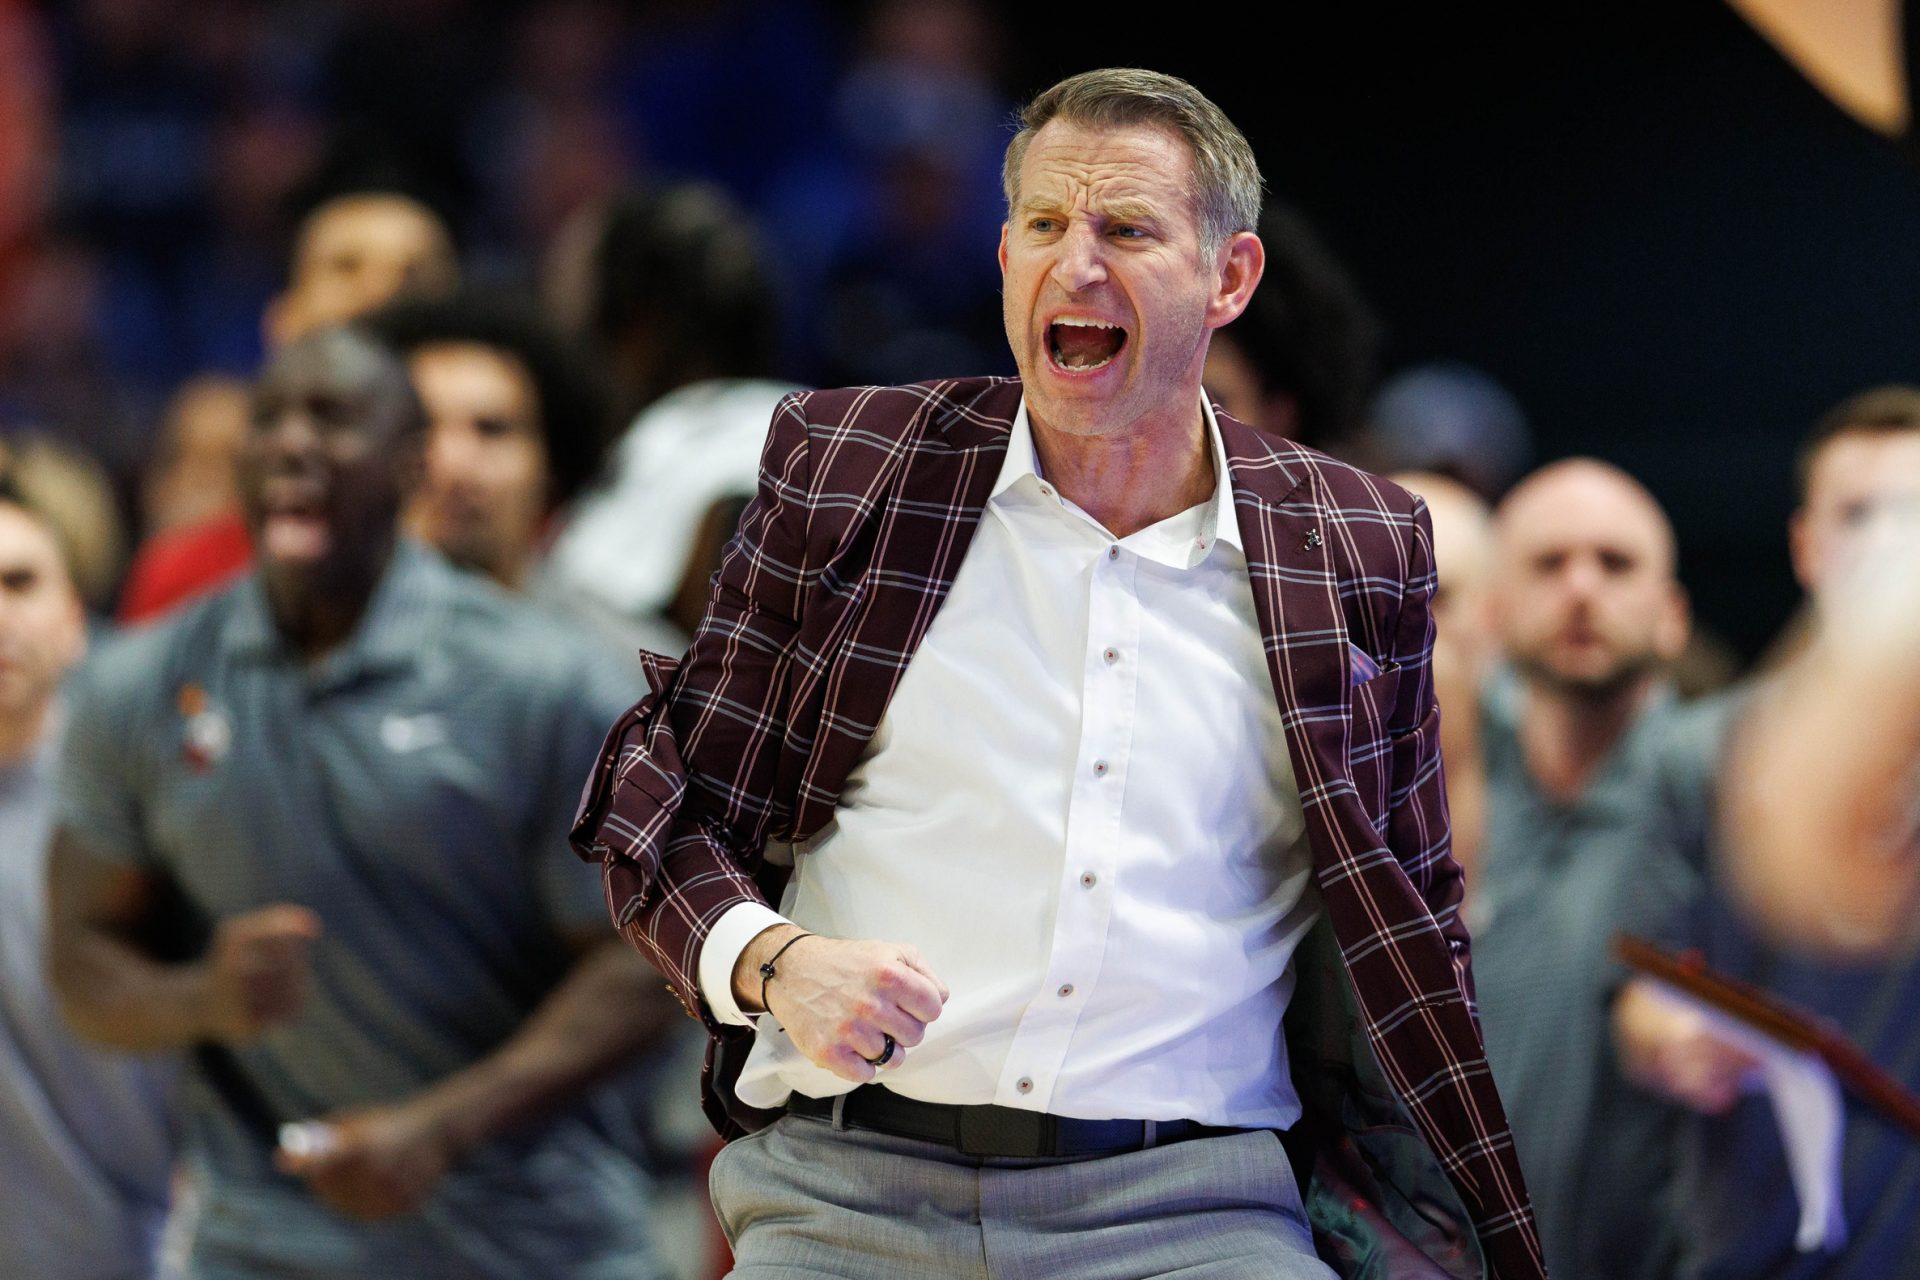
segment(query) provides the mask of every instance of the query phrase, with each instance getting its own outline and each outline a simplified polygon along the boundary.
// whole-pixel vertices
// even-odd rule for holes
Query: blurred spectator
[[[1497,653],[1487,598],[1493,566],[1491,513],[1485,502],[1463,485],[1432,473],[1404,472],[1388,477],[1426,501],[1432,522],[1437,584],[1430,606],[1436,629],[1433,662],[1436,699],[1441,708],[1441,743],[1446,772],[1452,851],[1465,876],[1467,893],[1475,891],[1486,821],[1486,774],[1480,739],[1480,696]]]
[[[407,504],[406,527],[462,566],[482,573],[514,591],[527,590],[552,516],[598,475],[607,444],[609,415],[600,388],[571,349],[534,314],[497,298],[470,295],[442,301],[404,302],[372,316],[368,327],[405,355],[429,420],[422,482]]]
[[[1531,1190],[1549,1270],[1557,1277],[1616,1280],[1667,1275],[1678,1243],[1665,1209],[1676,1110],[1627,1084],[1614,1058],[1605,1009],[1622,976],[1608,958],[1612,932],[1678,899],[1686,887],[1678,865],[1649,855],[1649,837],[1658,817],[1668,702],[1661,671],[1684,647],[1688,622],[1685,598],[1674,576],[1675,546],[1669,522],[1650,494],[1626,474],[1597,461],[1577,459],[1551,464],[1522,481],[1497,510],[1491,604],[1512,677],[1489,688],[1482,730],[1488,783],[1487,828],[1480,876],[1468,900],[1483,1034]]]
[[[117,617],[124,624],[160,616],[182,600],[227,584],[247,569],[252,551],[244,525],[238,518],[233,462],[248,430],[248,393],[244,382],[211,373],[190,380],[178,390],[169,404],[155,458],[150,461],[143,493],[147,538],[134,559],[120,594]]]
[[[248,430],[248,388],[241,379],[211,374],[192,378],[175,391],[167,407],[158,444],[143,487],[144,532],[148,535],[197,524],[233,509],[237,503],[233,464]]]
[[[1230,414],[1271,433],[1323,448],[1341,441],[1359,426],[1377,380],[1382,327],[1347,270],[1300,212],[1270,200],[1258,230],[1266,250],[1266,270],[1247,310],[1236,322],[1216,332],[1208,350],[1205,383]]]
[[[261,558],[242,584],[100,653],[76,682],[52,869],[54,976],[67,1018],[83,1035],[126,1050],[196,1046],[184,1144],[203,1198],[190,1267],[204,1275],[484,1277],[654,1276],[643,1174],[591,1119],[585,1090],[659,1034],[672,1009],[641,963],[605,934],[602,894],[564,844],[578,788],[606,722],[630,695],[628,676],[532,610],[397,534],[402,478],[416,469],[425,419],[399,359],[357,331],[311,333],[280,351],[258,384],[239,485]]]
[[[1706,791],[1673,827],[1676,842],[1708,875],[1664,936],[1673,946],[1697,950],[1709,964],[1815,1011],[1909,1088],[1920,1088],[1920,958],[1911,947],[1915,801],[1920,793],[1920,555],[1920,388],[1883,387],[1850,398],[1823,417],[1801,447],[1801,503],[1789,526],[1794,571],[1811,601],[1811,633],[1778,671],[1702,708],[1692,716],[1717,749],[1727,746],[1722,782],[1738,821],[1717,839]],[[1614,1018],[1623,1058],[1639,1082],[1702,1113],[1684,1128],[1679,1202],[1688,1208],[1681,1276],[1745,1280],[1776,1276],[1875,1277],[1909,1274],[1914,1260],[1912,1225],[1920,1198],[1920,1159],[1910,1139],[1855,1109],[1845,1119],[1839,1189],[1849,1238],[1838,1252],[1803,1254],[1794,1248],[1798,1206],[1774,1112],[1765,1097],[1744,1095],[1753,1062],[1743,1050],[1717,1038],[1702,1018],[1636,982],[1618,1000]],[[1763,890],[1764,932],[1741,911],[1743,886]],[[1889,939],[1902,945],[1875,957]],[[1885,793],[1862,795],[1862,782]]]
[[[637,414],[615,447],[606,484],[584,496],[553,549],[550,566],[559,586],[597,600],[629,620],[666,618],[682,633],[672,648],[681,648],[704,606],[706,587],[740,507],[755,489],[760,452],[778,399],[794,387],[770,379],[777,348],[777,306],[759,240],[744,217],[712,187],[686,186],[628,195],[599,213],[594,232],[570,232],[552,264],[549,295],[558,313],[580,318],[611,369],[622,404]]]
[[[355,318],[400,297],[444,297],[458,285],[459,267],[450,231],[430,208],[409,196],[387,191],[361,191],[330,197],[306,216],[297,234],[287,287],[271,301],[261,324],[270,342],[280,346],[316,329]],[[198,522],[150,530],[129,571],[118,615],[123,622],[142,622],[165,614],[181,602],[228,582],[247,567],[252,550],[238,508],[224,503]],[[218,447],[235,439],[216,422],[179,422],[182,407],[176,401],[175,431],[192,430],[203,450],[194,471],[210,488],[197,499],[214,507],[214,495],[231,486],[231,459],[224,464],[217,458]],[[177,491],[168,495],[175,503],[189,500]]]
[[[118,578],[126,553],[126,538],[106,470],[90,457],[38,434],[0,441],[0,460],[12,485],[48,523],[61,544],[65,566],[86,604],[95,609],[104,607]]]
[[[1380,471],[1421,470],[1436,472],[1460,481],[1488,501],[1496,501],[1530,463],[1533,447],[1524,413],[1512,394],[1489,374],[1461,363],[1439,362],[1403,370],[1385,381],[1368,413],[1368,426],[1358,443],[1362,463]]]
[[[315,208],[302,222],[294,248],[288,287],[271,302],[263,323],[271,342],[281,346],[311,331],[353,319],[400,297],[445,297],[459,284],[459,264],[451,233],[438,215],[421,202],[396,192],[368,191],[337,195]]]
[[[45,969],[45,870],[53,819],[56,764],[64,731],[59,686],[87,644],[83,608],[54,529],[0,479],[0,1166],[8,1185],[0,1201],[0,1271],[37,1280],[136,1280],[153,1275],[173,1159],[170,1113],[173,1073],[171,1061],[110,1056],[73,1040],[59,1019]]]

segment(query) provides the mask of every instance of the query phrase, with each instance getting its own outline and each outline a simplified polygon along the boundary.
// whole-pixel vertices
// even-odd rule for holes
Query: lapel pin
[[[1303,548],[1307,550],[1317,549],[1322,543],[1321,535],[1317,528],[1307,530],[1303,540]]]

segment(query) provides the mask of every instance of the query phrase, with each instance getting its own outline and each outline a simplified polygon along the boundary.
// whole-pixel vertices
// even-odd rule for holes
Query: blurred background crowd
[[[381,442],[382,361],[400,362],[424,411],[424,467],[393,482],[399,526],[467,572],[531,601],[547,629],[512,633],[616,655],[608,691],[569,705],[604,724],[645,687],[635,650],[678,653],[753,481],[769,416],[789,389],[1012,371],[999,319],[1000,162],[1015,104],[1060,75],[1103,63],[1147,64],[1188,76],[1246,130],[1268,176],[1267,276],[1248,314],[1215,338],[1207,388],[1244,421],[1400,477],[1433,506],[1442,583],[1437,666],[1484,1025],[1557,1276],[1920,1276],[1920,1151],[1873,1115],[1851,1113],[1832,1173],[1848,1231],[1796,1232],[1802,1209],[1754,1058],[1624,975],[1608,947],[1625,927],[1818,1008],[1908,1086],[1920,1086],[1920,968],[1874,924],[1827,919],[1795,943],[1752,927],[1722,880],[1718,777],[1740,764],[1738,724],[1793,693],[1792,662],[1817,646],[1824,603],[1920,501],[1920,180],[1885,142],[1843,117],[1728,8],[1701,3],[1635,24],[1498,15],[1325,18],[1269,45],[1190,30],[1038,27],[1023,7],[984,0],[380,0],[0,0],[0,749],[0,871],[0,1165],[45,1191],[0,1211],[0,1276],[131,1275],[172,1206],[166,1265],[180,1266],[200,1228],[230,1251],[204,1275],[310,1274],[245,1263],[244,1228],[219,1219],[235,1165],[181,1168],[169,1055],[119,1059],[60,1039],[54,1001],[97,971],[68,934],[111,931],[113,889],[157,893],[165,858],[104,846],[141,870],[47,914],[35,904],[52,827],[168,800],[152,769],[72,762],[143,747],[103,731],[137,704],[105,675],[75,705],[66,800],[54,800],[61,679],[93,638],[107,668],[141,669],[108,633],[177,618],[248,576],[262,528],[296,551],[324,512],[243,513],[242,476],[297,406]],[[642,1217],[662,1274],[713,1275],[724,1252],[701,1207],[696,1025],[642,1034],[587,1065],[638,1120],[601,1126],[653,1183]],[[162,735],[201,771],[246,739],[245,711],[189,680]],[[231,948],[257,957],[317,947],[309,921],[274,918]],[[52,1230],[44,1212],[62,1202],[129,1216],[128,1232]],[[216,1085],[214,1106],[296,1122],[314,1115]],[[397,757],[446,729],[389,714],[380,734]],[[272,1177],[354,1205],[293,1156]],[[527,1018],[566,983],[560,967],[517,997]],[[235,1041],[300,1015],[269,998]],[[359,1248],[316,1227],[298,1249]],[[534,786],[506,770],[479,787]]]

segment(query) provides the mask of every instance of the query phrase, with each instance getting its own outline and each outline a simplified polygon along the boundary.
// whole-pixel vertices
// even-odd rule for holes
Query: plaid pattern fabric
[[[654,692],[614,725],[583,799],[574,839],[583,856],[601,862],[609,906],[619,930],[661,968],[689,1011],[725,1041],[740,1030],[715,1023],[698,994],[697,957],[708,930],[731,905],[763,899],[765,841],[801,839],[822,827],[960,566],[1003,457],[1021,391],[1017,379],[974,379],[805,393],[783,401],[773,420],[758,491],[724,560],[708,610],[683,663],[653,662]],[[1431,672],[1433,566],[1429,521],[1420,501],[1383,481],[1220,415],[1218,419],[1272,677],[1303,802],[1320,890],[1374,1060],[1465,1204],[1495,1277],[1544,1275],[1529,1204],[1474,1018],[1458,866],[1451,860]]]

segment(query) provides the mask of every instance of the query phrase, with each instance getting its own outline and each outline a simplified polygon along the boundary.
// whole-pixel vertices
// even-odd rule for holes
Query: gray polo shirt
[[[644,1230],[645,1179],[631,1157],[609,1140],[588,1105],[470,1153],[419,1214],[371,1226],[339,1217],[270,1167],[274,1125],[405,1097],[485,1056],[512,1034],[570,967],[563,929],[605,926],[600,881],[565,845],[572,809],[607,726],[636,694],[628,666],[588,646],[556,619],[454,568],[418,544],[402,543],[354,636],[316,665],[282,647],[255,576],[170,622],[104,647],[75,683],[59,820],[94,854],[151,869],[180,894],[181,951],[195,951],[217,919],[281,900],[310,906],[323,921],[309,999],[299,1019],[248,1044],[201,1055],[188,1085],[186,1147],[206,1197],[194,1241],[197,1270],[297,1277],[629,1277],[655,1274]]]
[[[1684,745],[1671,734],[1671,706],[1664,700],[1642,714],[1577,798],[1563,805],[1540,793],[1516,739],[1520,690],[1509,677],[1492,684],[1482,716],[1488,779],[1487,836],[1479,873],[1468,889],[1474,972],[1487,1053],[1513,1132],[1534,1205],[1549,1269],[1557,1280],[1628,1280],[1669,1275],[1678,1243],[1666,1210],[1674,1160],[1674,1136],[1685,1113],[1628,1083],[1618,1069],[1608,1021],[1611,998],[1624,975],[1610,957],[1611,934],[1622,929],[1658,934],[1689,889],[1692,873],[1656,835],[1672,816],[1665,800]]]
[[[132,1280],[153,1275],[155,1248],[167,1206],[174,1151],[170,1122],[174,1064],[171,1059],[125,1057],[82,1046],[67,1033],[56,1010],[45,972],[45,869],[51,829],[59,735],[51,733],[32,758],[0,770],[0,1187],[0,1276],[56,1280]]]

